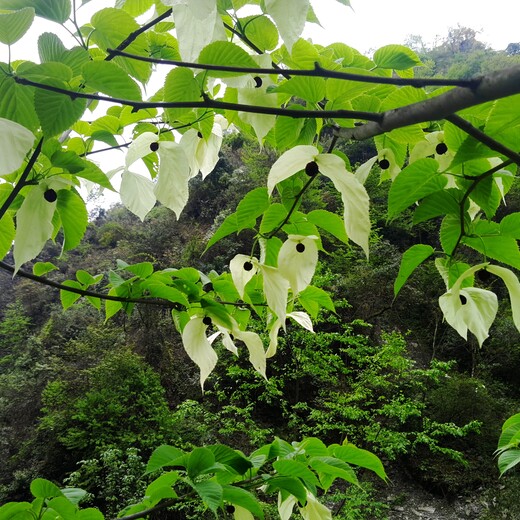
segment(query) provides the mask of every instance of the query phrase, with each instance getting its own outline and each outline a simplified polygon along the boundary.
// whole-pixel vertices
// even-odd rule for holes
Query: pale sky
[[[314,9],[323,26],[323,29],[313,24],[304,32],[304,37],[311,37],[314,43],[327,44],[338,41],[345,43],[365,53],[387,44],[394,43],[403,44],[409,34],[419,34],[427,44],[446,36],[450,27],[455,27],[459,24],[480,31],[478,39],[498,50],[504,49],[510,42],[520,42],[520,0],[437,0],[433,1],[415,0],[351,0],[352,9],[345,6],[336,0],[311,0]],[[38,18],[29,33],[12,47],[12,55],[14,59],[27,58],[29,54],[33,60],[37,61],[37,55],[34,31],[40,32],[49,31],[57,33],[69,47],[73,45],[73,41],[69,34],[58,25]],[[79,10],[81,22],[88,21],[93,12],[114,4],[105,0],[92,0]],[[7,48],[0,44],[0,60],[5,61],[7,57]]]
[[[347,8],[335,0],[311,0],[313,7],[325,30],[316,27],[312,29],[314,43],[330,43],[340,40],[364,53],[390,43],[402,44],[411,33],[421,35],[426,43],[433,43],[437,37],[443,38],[447,35],[449,27],[455,27],[459,24],[480,31],[478,39],[496,50],[505,49],[509,43],[520,42],[520,2],[516,0],[443,0],[428,1],[418,0],[351,0],[352,9]]]

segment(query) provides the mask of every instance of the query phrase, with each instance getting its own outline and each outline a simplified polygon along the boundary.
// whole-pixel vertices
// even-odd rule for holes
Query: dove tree
[[[335,310],[330,295],[311,282],[323,248],[321,236],[328,233],[369,255],[370,201],[364,183],[371,174],[388,183],[388,220],[413,207],[413,224],[433,220],[439,224],[439,248],[417,243],[404,253],[395,285],[395,296],[415,269],[425,261],[434,261],[447,290],[438,300],[446,321],[465,339],[470,331],[482,346],[498,309],[497,296],[479,285],[479,273],[491,273],[502,279],[510,295],[513,321],[520,330],[520,284],[515,272],[519,267],[520,212],[496,219],[516,176],[520,155],[517,150],[520,132],[520,67],[468,80],[416,78],[413,72],[422,65],[416,53],[401,45],[384,45],[369,58],[342,42],[324,46],[300,38],[306,22],[317,22],[310,0],[118,0],[80,24],[81,6],[70,0],[0,0],[0,42],[11,49],[25,33],[34,30],[38,16],[67,28],[71,38],[64,42],[52,31],[38,36],[38,55],[0,64],[0,245],[1,269],[59,288],[65,309],[84,297],[109,318],[121,311],[130,313],[136,304],[168,306],[189,357],[199,366],[201,387],[219,360],[212,345],[219,337],[225,347],[238,356],[244,348],[255,370],[265,378],[267,359],[276,354],[277,338],[289,318],[309,331],[320,310]],[[158,202],[180,216],[188,199],[190,178],[212,174],[225,132],[242,132],[280,153],[263,187],[250,191],[209,240],[207,250],[224,237],[250,229],[255,237],[253,248],[229,259],[229,271],[203,273],[187,265],[158,270],[149,261],[131,265],[121,260],[109,274],[78,271],[76,279],[57,282],[46,277],[55,265],[36,261],[47,240],[60,241],[63,253],[79,245],[89,222],[84,197],[91,189],[118,190],[123,204],[142,220]],[[344,207],[341,215],[320,209],[304,212],[301,205],[311,184],[330,181],[340,195]],[[373,138],[378,152],[362,165],[350,164],[349,158],[335,148],[338,142]],[[121,163],[108,171],[99,157],[111,148],[125,150]],[[253,314],[264,323],[268,345],[248,325]],[[307,511],[303,518],[326,518]],[[23,266],[36,260],[31,273]],[[472,266],[466,258],[481,258]],[[12,252],[13,264],[4,260]]]

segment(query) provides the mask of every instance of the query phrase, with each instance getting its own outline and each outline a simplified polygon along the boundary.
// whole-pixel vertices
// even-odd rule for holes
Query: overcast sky
[[[351,0],[352,9],[346,7],[335,0],[311,0],[316,13],[325,28],[312,27],[312,38],[315,43],[330,43],[340,40],[364,53],[390,43],[403,43],[410,34],[421,35],[426,43],[432,43],[438,37],[442,38],[446,36],[450,27],[463,26],[479,31],[479,39],[496,50],[505,49],[510,42],[520,42],[520,0],[437,0],[433,1],[413,0]]]

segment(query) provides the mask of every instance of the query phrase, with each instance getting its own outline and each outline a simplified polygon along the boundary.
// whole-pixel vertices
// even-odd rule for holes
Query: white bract
[[[363,185],[351,172],[347,171],[345,163],[339,156],[332,154],[320,154],[316,147],[308,145],[299,145],[287,151],[273,164],[268,177],[267,185],[269,195],[274,189],[275,185],[304,169],[308,163],[315,162],[318,166],[320,173],[331,179],[336,189],[340,192],[344,206],[344,221],[347,234],[351,240],[360,246],[368,258],[368,245],[370,230],[369,207],[369,197]]]
[[[35,137],[32,132],[23,126],[11,120],[0,118],[0,175],[7,175],[17,170],[22,164],[26,155],[32,147],[35,139]]]
[[[298,294],[306,288],[310,283],[314,274],[318,260],[318,251],[316,243],[318,237],[314,236],[309,236],[289,235],[287,239],[282,246],[278,255],[278,269],[281,275],[288,280],[291,289],[294,295]]]

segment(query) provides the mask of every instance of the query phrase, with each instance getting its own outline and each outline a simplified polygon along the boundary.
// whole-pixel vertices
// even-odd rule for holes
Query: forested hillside
[[[381,116],[449,94],[451,86],[479,93],[474,77],[520,66],[518,43],[498,52],[488,48],[471,28],[458,27],[432,47],[413,35],[405,47],[392,45],[367,58],[341,43],[324,48],[286,34],[273,6],[264,15],[237,18],[242,2],[220,2],[216,21],[258,57],[258,62],[232,41],[217,40],[196,51],[171,36],[166,6],[156,16],[145,50],[134,44],[135,60],[114,44],[114,21],[125,19],[137,42],[142,33],[134,19],[150,2],[121,2],[80,28],[73,19],[80,45],[69,51],[48,32],[39,46],[43,64],[10,63],[0,88],[36,89],[34,112],[10,112],[0,103],[0,132],[40,138],[10,159],[16,164],[0,185],[0,250],[5,253],[0,278],[0,505],[9,518],[124,518],[180,519],[231,518],[238,520],[288,518],[362,520],[402,519],[415,510],[414,493],[422,489],[441,503],[457,502],[466,518],[515,520],[520,477],[493,458],[504,421],[520,409],[520,343],[517,284],[520,190],[517,178],[518,94],[512,97],[512,108],[491,98],[463,106],[470,128],[450,113],[442,122],[425,119],[385,128]],[[65,8],[0,1],[0,41],[7,44],[36,16],[60,18]],[[208,70],[195,77],[188,60],[170,71],[164,87],[146,101],[133,78],[146,85],[148,60],[178,61],[184,52]],[[120,150],[124,167],[106,173],[87,160],[99,144]],[[96,120],[79,120],[85,109],[106,95],[121,103]],[[105,208],[95,201],[121,173],[121,203]],[[77,177],[91,182],[88,222]],[[52,96],[60,96],[63,113],[49,115]],[[450,520],[424,506],[416,516]],[[513,454],[511,468],[519,461],[514,438],[503,448]],[[129,169],[142,162],[149,179]],[[1,16],[15,16],[11,34]],[[213,75],[227,82],[223,98]],[[78,99],[86,102],[80,115],[74,107]],[[182,144],[193,152],[193,158],[180,152]],[[283,108],[269,104],[274,94]],[[358,141],[356,131],[371,133]]]

